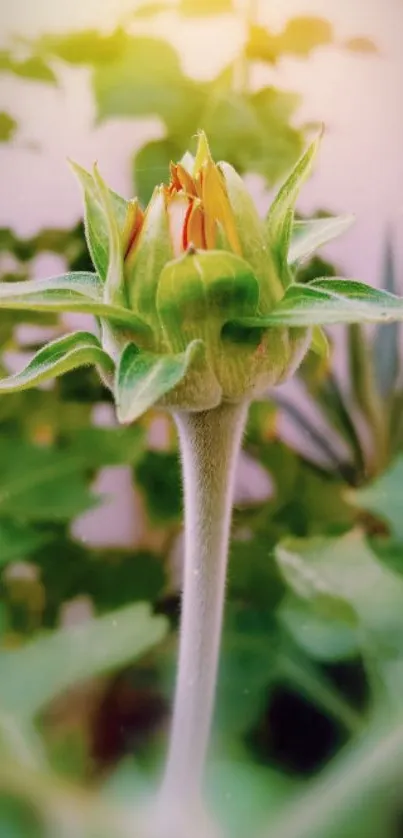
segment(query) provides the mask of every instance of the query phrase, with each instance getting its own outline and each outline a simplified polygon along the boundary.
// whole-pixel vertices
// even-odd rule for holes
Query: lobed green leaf
[[[15,392],[33,387],[47,380],[64,374],[78,367],[93,364],[99,365],[106,374],[111,374],[114,369],[114,365],[110,357],[102,348],[97,338],[89,332],[76,332],[48,344],[39,351],[22,371],[4,379],[0,379],[0,393],[8,393]]]
[[[62,275],[47,279],[29,280],[25,282],[6,282],[0,283],[0,308],[18,310],[53,312],[72,311],[92,314],[129,327],[135,334],[144,335],[148,334],[148,327],[129,310],[122,306],[109,304],[103,301],[103,285],[96,274],[81,272]]]
[[[379,322],[387,323],[403,319],[403,299],[387,292],[379,290],[357,281],[338,278],[323,279],[319,278],[306,285],[292,284],[287,290],[283,298],[268,315],[261,317],[246,317],[236,322],[248,327],[293,326],[299,327],[304,326],[327,325],[342,323]]]

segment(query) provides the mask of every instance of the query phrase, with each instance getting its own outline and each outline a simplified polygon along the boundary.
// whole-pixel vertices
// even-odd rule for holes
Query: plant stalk
[[[184,791],[191,797],[199,798],[212,718],[219,657],[234,484],[235,470],[248,410],[248,404],[223,404],[213,410],[196,413],[176,413],[175,418],[178,429],[183,468],[185,511],[185,556],[178,672],[171,736],[163,790],[174,796],[179,790],[182,800]]]

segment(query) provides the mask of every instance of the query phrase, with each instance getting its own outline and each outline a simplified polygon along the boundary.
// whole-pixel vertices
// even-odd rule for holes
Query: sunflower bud
[[[164,396],[163,403],[196,410],[207,409],[220,400],[240,400],[248,398],[283,379],[297,366],[310,341],[309,330],[303,329],[244,327],[240,321],[267,316],[285,293],[270,243],[267,227],[260,217],[241,178],[228,163],[214,163],[206,137],[201,133],[195,157],[188,153],[178,163],[171,163],[169,184],[156,187],[147,208],[143,211],[136,200],[125,202],[108,189],[95,169],[93,177],[78,170],[86,195],[86,230],[91,252],[96,254],[95,267],[105,283],[105,297],[110,303],[123,305],[149,328],[147,339],[136,333],[131,340],[138,349],[155,353],[156,359],[185,359],[181,377]],[[131,339],[126,329],[118,344]],[[131,355],[139,363],[139,354]]]

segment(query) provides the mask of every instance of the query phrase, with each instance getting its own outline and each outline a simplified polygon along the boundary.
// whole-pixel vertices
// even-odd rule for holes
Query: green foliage
[[[152,707],[162,705],[163,729],[171,696],[162,685],[167,666],[173,672],[178,587],[169,550],[180,529],[182,506],[179,462],[175,446],[150,451],[147,440],[148,418],[128,428],[92,426],[93,408],[112,399],[87,363],[106,361],[102,378],[109,386],[116,349],[109,341],[107,357],[91,332],[61,337],[60,312],[71,309],[113,319],[118,346],[135,338],[147,344],[149,332],[120,301],[104,298],[109,254],[108,201],[122,234],[130,202],[109,190],[103,204],[93,176],[75,167],[85,191],[87,242],[100,282],[92,271],[81,222],[71,229],[45,229],[26,239],[7,227],[0,231],[0,250],[17,261],[1,291],[0,342],[3,350],[20,350],[18,325],[35,324],[35,333],[22,348],[38,352],[22,372],[4,382],[9,358],[2,358],[0,388],[22,390],[0,400],[0,834],[18,838],[53,838],[68,829],[60,813],[73,812],[80,838],[120,837],[121,802],[132,804],[135,787],[141,800],[154,781],[162,743],[160,720],[152,717]],[[401,698],[402,691],[403,535],[400,519],[402,472],[402,396],[400,384],[399,326],[387,322],[389,315],[401,318],[401,304],[392,296],[337,279],[336,268],[311,253],[348,228],[351,218],[320,213],[314,220],[294,218],[295,184],[311,161],[308,153],[282,192],[269,217],[268,228],[283,281],[299,280],[270,316],[272,324],[351,323],[358,317],[378,321],[373,350],[363,328],[349,327],[349,390],[341,389],[319,333],[300,375],[307,391],[348,446],[348,463],[333,450],[331,436],[304,420],[299,405],[287,406],[329,464],[320,468],[280,441],[274,403],[254,403],[244,447],[272,479],[272,499],[238,503],[235,513],[216,724],[215,749],[207,779],[213,811],[231,838],[265,833],[286,838],[395,838],[402,755]],[[24,81],[57,85],[60,63],[90,69],[96,116],[103,121],[124,117],[131,132],[138,118],[157,116],[162,124],[161,138],[142,145],[132,159],[135,191],[144,205],[200,127],[208,132],[213,156],[228,160],[240,173],[255,172],[271,187],[291,169],[302,152],[305,131],[298,126],[299,95],[270,86],[249,90],[248,75],[255,60],[275,66],[287,55],[304,61],[316,50],[338,45],[354,53],[375,53],[372,41],[354,36],[341,44],[328,20],[306,17],[293,19],[277,34],[251,20],[246,28],[246,48],[212,80],[190,79],[177,51],[163,39],[128,33],[122,24],[106,35],[93,30],[43,36],[14,56],[13,48],[0,53],[0,70]],[[103,467],[130,465],[135,487],[143,497],[144,530],[135,547],[96,549],[72,536],[73,521],[102,502],[90,487]],[[145,22],[170,7],[176,20],[197,26],[198,18],[238,13],[230,0],[139,4],[130,17]],[[161,382],[149,346],[140,352],[131,343],[130,376],[136,379],[148,406]],[[67,272],[55,281],[31,281],[33,259],[48,251],[64,258]],[[89,600],[96,616],[72,628],[59,628],[64,605],[77,598]],[[391,245],[387,243],[383,289],[393,296],[400,291]],[[87,364],[50,386],[27,392],[23,387],[74,367],[78,360]],[[0,114],[0,142],[13,142],[19,127],[11,114]],[[121,800],[98,781],[101,771],[116,781]],[[115,737],[105,762],[98,756],[97,741]],[[184,368],[170,355],[167,370],[174,381]],[[351,744],[320,773],[321,765],[349,738]],[[42,349],[41,326],[52,329],[52,347]],[[324,720],[332,732],[332,745],[325,753],[322,741]],[[199,384],[205,384],[205,357],[195,359]],[[356,412],[369,429],[370,451],[364,442]],[[261,324],[241,334],[252,346]],[[293,767],[303,751],[313,767]],[[237,218],[239,236],[245,229],[245,205]],[[130,297],[139,301],[139,281],[131,283]],[[133,811],[130,831],[143,838]],[[86,793],[90,776],[102,791]],[[80,705],[78,685],[85,687],[85,712]],[[248,257],[260,271],[254,245]],[[288,716],[284,695],[296,702]],[[271,716],[280,696],[281,717]],[[39,715],[38,734],[28,723]],[[316,775],[308,784],[301,778],[313,770]],[[120,758],[128,751],[136,755],[129,762]],[[387,715],[385,726],[372,720]]]
[[[5,112],[0,112],[0,142],[9,142],[14,136],[17,130],[18,125],[15,119],[9,114]]]
[[[50,535],[45,532],[42,533],[38,530],[23,523],[12,520],[2,519],[0,523],[0,564],[2,567],[8,563],[22,558],[26,558],[36,551],[41,546],[48,541]]]
[[[301,58],[306,58],[316,49],[337,43],[332,25],[326,19],[312,16],[299,16],[289,20],[282,31],[275,34],[266,27],[252,23],[250,27],[246,49],[248,57],[252,60],[262,61],[271,64],[276,64],[285,54]],[[343,46],[353,52],[372,53],[377,51],[374,43],[368,38],[354,37],[345,41]]]
[[[335,632],[335,643],[341,643],[338,637],[339,625],[343,624],[355,633],[355,639],[368,671],[368,675],[378,679],[383,689],[393,701],[397,701],[402,680],[403,654],[403,585],[400,577],[381,564],[361,535],[354,532],[340,539],[330,539],[318,538],[314,540],[296,541],[291,540],[280,543],[276,551],[277,563],[286,583],[297,597],[310,604],[313,613],[331,621],[327,628]],[[293,636],[298,637],[295,620],[298,612],[294,611]],[[347,642],[347,654],[352,651]],[[301,615],[303,623],[304,615],[303,610]]]
[[[122,29],[118,28],[112,35],[103,35],[94,29],[59,35],[45,35],[40,38],[36,45],[38,52],[55,57],[73,65],[106,63],[114,60],[120,55],[126,44],[126,36]]]
[[[347,498],[359,508],[365,510],[386,523],[392,536],[403,543],[403,524],[401,512],[403,471],[403,457],[401,454],[395,461],[384,473],[368,485],[357,490],[350,490]]]
[[[167,627],[163,617],[153,617],[147,604],[138,604],[106,615],[95,620],[33,640],[20,650],[4,652],[0,663],[1,675],[0,701],[3,708],[18,716],[29,718],[35,715],[52,699],[67,689],[84,680],[124,664],[143,654],[163,638]],[[30,682],[30,691],[24,690],[24,683]]]
[[[170,132],[182,135],[189,125],[196,125],[203,102],[203,85],[198,85],[183,73],[177,53],[166,41],[143,37],[127,38],[124,47],[115,61],[109,65],[99,64],[94,70],[93,83],[99,118],[104,119],[114,116],[129,116],[136,117],[156,114],[162,119]]]
[[[66,521],[95,505],[95,497],[90,494],[78,470],[79,462],[67,452],[52,450],[52,448],[33,445],[20,439],[2,438],[0,442],[0,516],[13,516],[22,522],[59,521]]]
[[[297,405],[285,403],[284,407],[315,443],[321,452],[326,454],[350,483],[357,485],[382,472],[399,453],[403,444],[401,413],[402,403],[399,383],[400,357],[400,323],[380,321],[371,340],[362,324],[351,325],[347,331],[348,386],[343,388],[333,373],[330,358],[325,361],[314,360],[310,355],[300,370],[300,376],[310,396],[314,401],[331,429],[343,438],[349,450],[349,461],[343,462],[328,442],[302,414]],[[298,282],[308,283],[309,295],[317,277],[325,274],[334,276],[336,272],[333,267],[312,259],[302,271],[298,268]],[[399,289],[391,244],[389,240],[386,245],[384,273],[382,284],[388,294],[396,295]],[[364,443],[362,425],[366,426],[368,442]]]
[[[177,452],[155,451],[146,451],[135,469],[137,484],[144,494],[149,512],[152,519],[162,524],[172,521],[178,521],[182,512],[181,493],[181,478]]]
[[[0,72],[9,72],[25,80],[30,80],[45,83],[56,84],[57,80],[56,76],[50,66],[41,56],[34,54],[23,60],[16,60],[10,51],[2,50],[0,53]]]

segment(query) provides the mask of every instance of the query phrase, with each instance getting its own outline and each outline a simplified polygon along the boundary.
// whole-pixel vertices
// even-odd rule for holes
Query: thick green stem
[[[224,600],[235,469],[247,413],[247,404],[238,405],[224,404],[213,410],[196,413],[178,413],[175,417],[178,429],[183,466],[185,506],[185,560],[178,674],[170,746],[165,777],[164,789],[174,795],[179,789],[182,799],[185,790],[190,797],[199,795],[210,731],[217,674]]]

